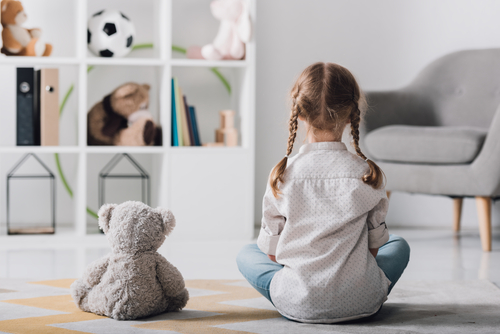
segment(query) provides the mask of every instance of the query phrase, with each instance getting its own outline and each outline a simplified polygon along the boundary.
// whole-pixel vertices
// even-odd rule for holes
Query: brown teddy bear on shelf
[[[185,307],[189,297],[182,274],[157,251],[174,228],[176,223],[173,215],[170,210],[159,208],[154,209],[140,202],[130,201],[119,204],[104,204],[99,211],[99,226],[104,232],[111,247],[111,253],[91,263],[86,269],[82,277],[74,282],[70,288],[73,299],[76,304],[81,310],[106,316],[119,320],[130,320],[154,315],[165,312],[179,311]]]
[[[156,126],[151,115],[147,109],[149,102],[149,92],[150,86],[146,84],[141,85],[136,83],[126,83],[119,87],[100,102],[94,105],[88,114],[88,145],[108,145],[131,146],[140,146],[161,145],[161,128]]]
[[[20,56],[49,56],[52,51],[52,45],[43,43],[40,39],[41,35],[41,30],[37,28],[31,29],[22,28],[22,24],[27,20],[27,16],[20,1],[12,0],[2,0],[0,4],[1,14],[1,23],[3,28],[2,33],[3,46],[1,52],[7,55]]]

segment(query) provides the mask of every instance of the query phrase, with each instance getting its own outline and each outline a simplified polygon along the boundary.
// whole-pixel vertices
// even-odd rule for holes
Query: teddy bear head
[[[213,16],[219,20],[224,20],[237,21],[243,9],[243,5],[241,0],[215,0],[211,2],[210,7]]]
[[[25,14],[24,9],[20,1],[10,0],[2,0],[0,4],[1,10],[1,22],[2,26],[13,25],[20,25],[24,23],[27,19],[27,15]]]
[[[126,83],[117,88],[111,95],[110,101],[113,111],[122,116],[128,119],[130,115],[138,111],[143,110],[147,110],[149,101],[149,91],[150,87],[148,84]]]
[[[175,226],[175,218],[171,211],[159,207],[155,209],[150,207],[143,203],[135,201],[128,201],[121,204],[106,204],[101,207],[98,213],[100,227],[106,235],[111,247],[115,253],[135,254],[147,251],[156,251],[163,243],[167,235],[169,235]]]

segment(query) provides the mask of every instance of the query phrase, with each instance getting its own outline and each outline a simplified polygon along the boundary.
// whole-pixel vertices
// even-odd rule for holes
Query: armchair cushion
[[[365,137],[365,145],[368,151],[376,160],[417,164],[466,164],[472,162],[480,151],[487,134],[487,130],[471,127],[436,127],[418,126],[390,125],[372,131]]]

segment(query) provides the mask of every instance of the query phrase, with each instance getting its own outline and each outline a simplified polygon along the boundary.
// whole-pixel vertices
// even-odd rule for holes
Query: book
[[[16,142],[18,146],[25,146],[40,145],[39,126],[39,117],[37,113],[37,109],[35,103],[36,86],[33,68],[17,68],[16,91]]]
[[[180,101],[179,96],[179,91],[178,82],[177,78],[174,78],[174,92],[176,104],[175,102],[176,123],[177,135],[178,146],[184,146],[183,137],[181,111],[182,110],[179,101]]]
[[[196,115],[196,111],[194,106],[189,106],[189,109],[192,123],[193,133],[196,147],[197,146],[201,146],[201,142],[200,140],[197,122]]]
[[[185,107],[183,101],[183,95],[182,90],[179,86],[178,95],[179,99],[178,99],[180,107],[181,113],[182,136],[183,138],[183,146],[191,146],[189,132],[188,124],[186,114]]]
[[[35,102],[37,115],[39,115],[39,133],[41,146],[55,146],[59,145],[59,70],[52,68],[43,68],[35,72],[36,90],[37,92]]]
[[[171,145],[174,146],[179,146],[177,128],[176,107],[175,91],[175,87],[174,78],[172,78],[171,83],[171,136]]]
[[[187,123],[188,127],[190,140],[191,146],[196,146],[194,138],[193,130],[193,126],[190,114],[189,107],[187,103],[187,100],[185,95],[183,95],[183,99],[184,107],[186,114]]]

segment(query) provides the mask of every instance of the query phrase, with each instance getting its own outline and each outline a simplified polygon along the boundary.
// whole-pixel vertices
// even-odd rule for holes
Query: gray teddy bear
[[[100,228],[104,231],[113,251],[106,256],[90,264],[86,269],[82,278],[74,282],[71,286],[71,294],[78,307],[84,311],[106,316],[119,320],[130,320],[150,316],[169,311],[178,311],[184,308],[189,298],[181,273],[161,255],[157,251],[175,226],[175,219],[171,211],[160,208],[154,209],[140,202],[129,201],[121,204],[104,204],[98,212]]]

